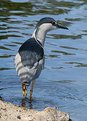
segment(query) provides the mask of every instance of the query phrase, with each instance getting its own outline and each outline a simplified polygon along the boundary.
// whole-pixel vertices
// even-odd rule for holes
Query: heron
[[[33,89],[35,81],[39,76],[44,66],[44,60],[45,62],[44,55],[44,45],[47,32],[51,31],[52,30],[60,28],[63,29],[69,29],[66,26],[60,25],[57,21],[50,17],[45,17],[41,19],[40,19],[36,26],[34,31],[30,39],[26,40],[21,46],[18,51],[15,57],[15,60],[16,70],[20,79],[22,86],[22,90],[23,96],[27,97],[27,87],[30,86],[30,100],[32,100]]]

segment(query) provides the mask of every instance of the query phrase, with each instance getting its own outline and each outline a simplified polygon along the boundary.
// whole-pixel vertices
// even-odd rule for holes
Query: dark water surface
[[[43,0],[45,1],[39,0],[0,0],[0,95],[4,100],[9,101],[20,106],[23,100],[20,81],[15,70],[14,59],[16,53],[21,44],[30,37],[33,31],[38,20],[46,16],[52,17],[57,20],[61,21],[63,23],[68,26],[69,30],[55,30],[48,33],[47,36],[45,46],[45,68],[42,72],[40,76],[37,80],[35,85],[33,97],[35,97],[31,105],[26,99],[27,104],[25,105],[29,108],[33,108],[41,110],[48,106],[56,107],[63,111],[70,113],[72,121],[87,121],[87,1],[85,0]]]

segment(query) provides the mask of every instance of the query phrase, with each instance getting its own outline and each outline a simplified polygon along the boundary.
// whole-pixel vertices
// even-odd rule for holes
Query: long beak
[[[68,28],[57,23],[57,25],[56,23],[57,28],[66,29],[68,30]]]

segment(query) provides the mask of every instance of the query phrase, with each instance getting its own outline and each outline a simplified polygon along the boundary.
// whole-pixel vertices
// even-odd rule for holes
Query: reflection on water
[[[33,109],[32,101],[31,103],[29,100],[30,99],[26,97],[22,99],[21,104],[22,107],[28,107],[29,109]],[[28,105],[27,106],[27,104],[28,104]]]
[[[9,101],[17,105],[24,106],[41,110],[48,106],[58,107],[62,110],[70,113],[72,119],[76,121],[87,121],[87,112],[86,114],[87,108],[87,36],[86,38],[87,32],[87,0],[74,0],[76,1],[70,0],[44,0],[46,1],[38,0],[31,0],[33,1],[25,0],[1,0],[0,3],[0,98],[5,99],[3,100]],[[46,16],[52,17],[59,22],[69,27],[69,31],[61,30],[54,30],[47,34],[45,46],[45,67],[39,78],[37,79],[36,84],[34,89],[33,100],[31,104],[29,100],[22,97],[22,93],[20,81],[17,75],[15,70],[14,59],[16,53],[21,44],[30,37],[33,31],[38,20]]]

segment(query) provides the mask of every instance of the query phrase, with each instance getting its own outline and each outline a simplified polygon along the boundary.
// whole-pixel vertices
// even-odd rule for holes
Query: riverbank
[[[0,101],[0,121],[69,121],[69,115],[67,113],[63,112],[60,111],[50,107],[45,108],[43,111],[39,111],[32,109],[28,109],[23,107],[19,107],[14,105],[10,103],[5,102],[1,100]]]

